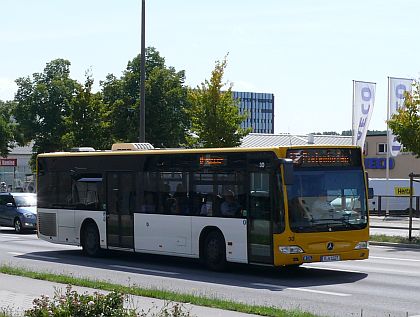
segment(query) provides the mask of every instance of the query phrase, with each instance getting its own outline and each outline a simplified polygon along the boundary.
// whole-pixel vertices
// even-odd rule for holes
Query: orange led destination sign
[[[209,166],[207,167],[214,166],[225,166],[226,164],[226,158],[218,156],[204,155],[202,156],[200,156],[199,161],[200,166]]]
[[[291,159],[296,166],[305,167],[328,166],[355,166],[359,165],[357,158],[356,152],[358,152],[354,150],[342,149],[302,149],[298,150],[289,150],[287,153],[287,157]]]

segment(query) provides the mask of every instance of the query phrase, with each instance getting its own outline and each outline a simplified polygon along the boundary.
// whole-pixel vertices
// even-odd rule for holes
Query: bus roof
[[[360,148],[356,146],[340,145],[297,145],[293,146],[269,147],[242,148],[240,147],[214,148],[199,148],[193,149],[177,148],[165,149],[159,148],[135,150],[119,150],[115,151],[107,150],[103,150],[80,152],[55,152],[38,154],[38,157],[61,157],[84,156],[103,156],[126,155],[166,154],[171,154],[204,153],[230,153],[253,152],[274,152],[278,154],[282,151],[285,151],[289,149],[301,149],[322,148],[326,149],[331,148],[344,148],[342,149]]]

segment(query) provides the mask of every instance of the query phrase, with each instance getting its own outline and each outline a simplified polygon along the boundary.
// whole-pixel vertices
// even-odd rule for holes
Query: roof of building
[[[9,155],[32,155],[33,142],[32,142],[25,146],[16,146],[12,148],[11,149]]]
[[[281,146],[304,145],[310,144],[323,145],[352,145],[352,136],[326,135],[316,135],[312,134],[304,135],[278,134],[267,134],[251,133],[242,139],[242,143],[239,147],[266,147]]]

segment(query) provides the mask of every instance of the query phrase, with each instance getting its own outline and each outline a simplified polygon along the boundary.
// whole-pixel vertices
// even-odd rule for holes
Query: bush
[[[105,317],[132,317],[137,316],[136,311],[132,309],[128,309],[124,308],[124,303],[126,299],[125,295],[118,292],[112,292],[106,295],[96,292],[92,294],[78,294],[70,285],[66,287],[65,295],[58,291],[56,291],[54,296],[51,300],[48,296],[43,295],[33,301],[33,308],[25,311],[25,316],[30,317],[94,317],[98,316]]]
[[[127,296],[119,292],[114,291],[106,295],[96,292],[92,294],[79,294],[73,290],[71,285],[67,285],[65,295],[57,289],[52,299],[45,295],[43,295],[33,301],[33,308],[25,311],[24,316],[29,317],[145,317],[149,316],[154,317],[191,317],[190,313],[183,311],[184,305],[177,303],[165,302],[164,306],[156,313],[152,312],[152,308],[145,312],[142,310],[138,315],[136,310],[124,308],[124,304],[127,300]],[[12,316],[8,314],[0,315],[0,317],[7,317]]]

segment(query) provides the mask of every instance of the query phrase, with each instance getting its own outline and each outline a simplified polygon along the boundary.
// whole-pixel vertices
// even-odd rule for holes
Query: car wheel
[[[89,256],[94,257],[99,257],[101,254],[100,239],[98,230],[96,225],[91,223],[85,227],[85,228],[83,232],[83,239],[82,248],[84,253]]]
[[[223,271],[226,267],[227,264],[226,259],[226,252],[225,241],[221,233],[217,231],[213,231],[208,234],[205,240],[204,247],[204,262],[208,269],[215,271]]]
[[[18,218],[17,217],[14,221],[14,228],[16,233],[22,233],[23,229],[22,228],[22,224],[20,219]]]

